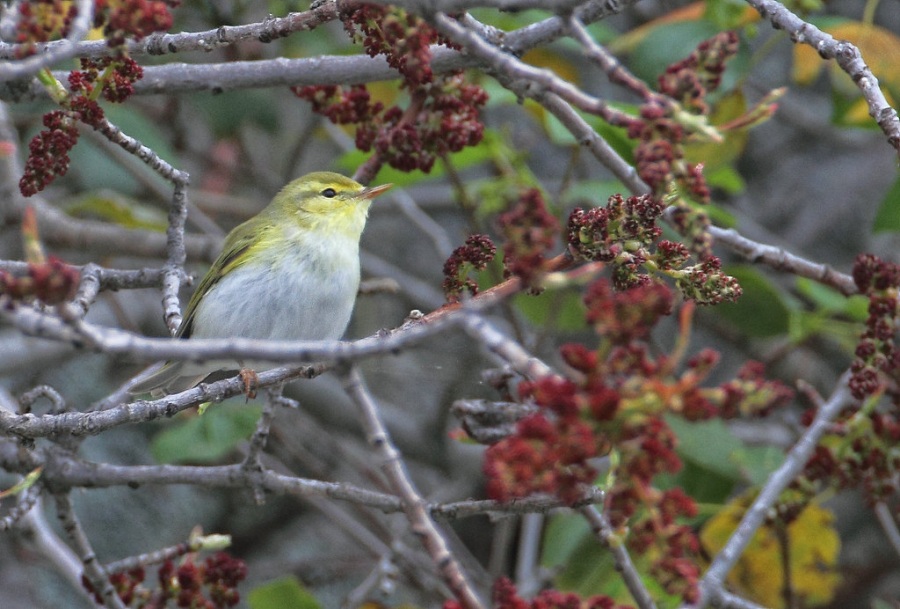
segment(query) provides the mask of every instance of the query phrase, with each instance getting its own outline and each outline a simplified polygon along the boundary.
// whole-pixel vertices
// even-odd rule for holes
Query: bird
[[[234,338],[289,340],[338,340],[343,336],[353,311],[360,280],[359,244],[372,200],[390,188],[391,184],[365,187],[352,179],[334,172],[313,172],[296,179],[285,186],[261,212],[233,229],[225,239],[222,251],[193,293],[176,334],[180,338]],[[233,360],[198,362],[173,359],[144,378],[138,377],[128,390],[133,395],[150,393],[154,398],[181,392],[196,386],[213,372],[238,369],[256,374]]]

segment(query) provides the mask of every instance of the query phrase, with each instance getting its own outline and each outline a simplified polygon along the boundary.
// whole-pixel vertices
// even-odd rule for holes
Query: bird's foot
[[[247,401],[255,398],[257,394],[256,389],[258,382],[258,375],[254,370],[247,368],[242,368],[239,373],[244,385],[244,391]]]

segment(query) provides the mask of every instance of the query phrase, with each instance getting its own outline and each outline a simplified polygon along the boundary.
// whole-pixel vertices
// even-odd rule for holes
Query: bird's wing
[[[191,334],[193,321],[199,304],[203,298],[215,285],[226,274],[244,263],[245,259],[241,257],[255,244],[259,242],[259,235],[254,235],[254,228],[248,223],[244,223],[233,230],[226,239],[222,252],[197,287],[190,300],[184,317],[176,335],[181,338],[189,338]]]

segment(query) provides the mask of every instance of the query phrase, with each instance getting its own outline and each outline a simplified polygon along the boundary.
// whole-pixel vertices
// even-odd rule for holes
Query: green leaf
[[[734,29],[741,26],[747,5],[741,0],[707,0],[704,17],[712,21],[721,29]]]
[[[517,309],[534,325],[541,328],[554,327],[559,330],[572,332],[585,329],[585,311],[580,292],[571,289],[561,290],[547,289],[539,295],[519,294],[514,297],[514,303]]]
[[[261,410],[259,406],[250,406],[242,404],[219,404],[212,407],[202,416],[197,416],[178,422],[159,433],[153,438],[151,449],[156,460],[161,463],[179,463],[183,462],[206,463],[218,461],[240,443],[248,439],[254,429]]]
[[[767,480],[774,470],[781,466],[785,458],[784,450],[774,446],[745,446],[734,453],[733,457],[738,466],[743,479],[754,485],[761,485]]]
[[[726,476],[703,465],[682,457],[683,461],[683,468],[676,474],[660,474],[654,478],[654,485],[661,490],[680,488],[697,502],[701,504],[722,505],[733,492],[736,483],[734,476]]]
[[[814,304],[819,311],[833,313],[844,312],[848,307],[848,298],[836,290],[828,286],[807,278],[799,277],[796,280],[796,287],[798,292],[814,303]]]
[[[578,547],[583,541],[592,537],[590,526],[585,518],[568,514],[559,514],[550,518],[544,533],[544,541],[542,545],[541,565],[547,568],[551,568],[568,563],[572,560],[572,555],[577,551]]]
[[[697,208],[701,211],[707,214],[712,222],[720,227],[729,228],[735,227],[737,224],[737,219],[731,213],[721,206],[714,203],[708,204],[698,204]]]
[[[715,307],[715,311],[749,337],[769,337],[787,334],[790,324],[790,311],[780,291],[768,278],[752,267],[741,265],[735,265],[724,269],[727,274],[735,277],[739,282],[743,290],[743,296],[735,303],[724,303]]]
[[[598,207],[606,205],[612,195],[625,192],[625,188],[619,180],[585,180],[574,183],[562,193],[561,206],[565,208],[571,208],[576,206],[585,207]]]
[[[626,128],[610,125],[598,117],[593,116],[585,117],[588,122],[599,135],[626,161],[630,164],[634,163],[633,151],[638,141],[628,138]],[[610,106],[634,116],[638,115],[639,111],[637,106],[629,104],[619,103],[611,103]]]
[[[429,173],[416,170],[409,172],[397,170],[387,165],[383,165],[376,176],[375,183],[391,183],[401,189],[431,179],[442,177],[445,173],[444,165],[440,162],[436,162]],[[479,164],[490,160],[492,152],[489,143],[498,137],[490,130],[485,130],[483,140],[478,146],[466,147],[461,151],[450,155],[454,167],[458,170]],[[351,175],[372,156],[372,152],[365,152],[354,149],[343,154],[337,161],[338,168],[347,175]]]
[[[273,580],[258,586],[249,592],[247,602],[251,609],[321,609],[322,605],[318,601],[302,584],[295,576],[288,576]]]
[[[542,548],[541,564],[549,570],[557,572],[555,583],[560,590],[572,591],[585,596],[604,594],[614,597],[620,597],[627,594],[627,590],[622,586],[609,551],[602,547],[593,536],[587,523],[582,517],[571,514],[563,514],[552,517],[545,532]]]
[[[269,90],[243,90],[239,91],[229,91],[213,94],[197,94],[189,98],[196,107],[198,112],[207,120],[217,138],[234,137],[241,127],[248,124],[253,124],[270,133],[274,133],[278,126],[278,115],[275,109],[276,103],[275,95]]]
[[[684,484],[685,491],[697,500],[709,503],[721,503],[728,497],[731,487],[723,494],[724,482],[729,481],[732,487],[734,482],[755,483],[766,480],[769,474],[780,465],[785,457],[779,448],[764,446],[747,446],[720,420],[689,422],[677,416],[667,416],[666,421],[678,438],[677,452],[685,464],[685,478],[678,481]],[[703,476],[711,474],[723,480],[709,482],[703,480]],[[698,468],[692,471],[691,467]]]
[[[730,165],[726,165],[710,171],[704,171],[705,178],[710,187],[717,188],[731,195],[742,192],[745,188],[745,182],[742,176]]]
[[[92,218],[101,219],[129,229],[146,229],[160,231],[165,231],[167,224],[165,213],[161,208],[152,208],[133,200],[129,200],[109,191],[88,194],[66,206],[65,211],[70,216],[82,218]]]
[[[855,295],[848,298],[847,306],[844,311],[853,321],[864,322],[868,319],[868,313],[869,301],[864,295]]]
[[[145,189],[120,164],[87,138],[82,137],[70,153],[72,171],[79,181],[82,191],[97,191],[104,189],[134,195],[141,193]],[[161,132],[158,125],[130,106],[124,106],[117,104],[106,104],[103,108],[107,118],[127,135],[138,140],[168,162],[172,163],[176,162],[177,156]]]
[[[635,74],[646,82],[655,83],[657,78],[669,65],[686,57],[694,51],[699,43],[717,34],[721,29],[709,20],[702,20],[668,23],[663,27],[656,27],[636,46],[629,65]]]
[[[900,177],[898,177],[886,194],[880,205],[873,224],[873,232],[877,233],[882,232],[900,232]]]
[[[743,445],[720,420],[714,420],[698,422],[689,422],[677,416],[667,416],[666,421],[678,438],[677,452],[685,462],[691,462],[722,477],[733,480],[739,479],[740,472],[732,457],[735,452],[743,448]]]

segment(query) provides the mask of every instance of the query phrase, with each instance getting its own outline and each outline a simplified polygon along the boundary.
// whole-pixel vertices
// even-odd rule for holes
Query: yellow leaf
[[[813,83],[820,73],[823,67],[823,60],[813,48],[804,44],[795,44],[793,50],[794,59],[793,62],[792,75],[794,82],[803,86],[807,86]]]
[[[690,142],[685,147],[685,158],[691,163],[703,163],[706,170],[711,171],[730,164],[742,154],[748,136],[745,128],[724,133],[722,142]],[[743,115],[746,110],[746,101],[743,94],[740,90],[735,90],[721,98],[716,104],[711,113],[709,122],[715,126],[723,125]]]
[[[791,587],[796,597],[802,599],[801,606],[812,606],[824,604],[830,601],[839,582],[836,564],[840,548],[840,539],[833,525],[834,515],[830,510],[811,503],[787,526],[786,531],[779,531],[773,526],[767,525],[760,528],[729,575],[727,581],[749,599],[774,609],[785,608],[783,556],[785,541],[790,563]],[[754,496],[746,494],[734,500],[706,523],[699,537],[705,549],[711,555],[719,551],[733,532]]]
[[[873,127],[874,123],[869,112],[869,107],[867,101],[860,96],[840,115],[840,122],[844,124],[862,127]],[[889,91],[883,91],[886,100],[891,107],[896,107],[892,96]]]
[[[667,24],[691,21],[698,21],[704,17],[707,9],[706,0],[702,0],[671,11],[628,32],[618,37],[608,45],[610,50],[615,53],[624,53],[632,51],[656,29]],[[759,20],[760,16],[752,7],[747,6],[738,24],[740,26],[744,26]]]
[[[883,86],[893,92],[894,96],[900,96],[900,71],[896,70],[900,62],[900,37],[885,28],[856,21],[843,21],[822,30],[839,40],[847,40],[858,47],[864,60]],[[807,45],[799,44],[794,47],[793,79],[799,84],[805,85],[811,83],[821,71],[824,61],[813,48]],[[859,93],[858,89],[836,63],[832,61],[831,71],[834,85],[838,90],[855,95]]]

